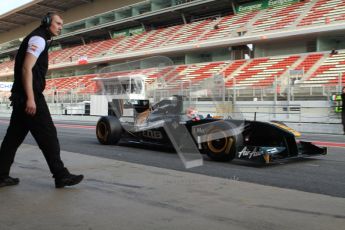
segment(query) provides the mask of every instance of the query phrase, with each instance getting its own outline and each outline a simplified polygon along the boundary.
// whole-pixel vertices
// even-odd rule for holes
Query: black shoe
[[[9,176],[5,176],[7,177],[0,177],[0,187],[8,186],[17,185],[19,183],[19,179],[17,178],[13,178]]]
[[[58,188],[62,188],[66,186],[71,186],[75,185],[79,183],[83,180],[84,176],[82,175],[76,175],[70,174],[60,178],[56,178],[55,181],[55,187]]]

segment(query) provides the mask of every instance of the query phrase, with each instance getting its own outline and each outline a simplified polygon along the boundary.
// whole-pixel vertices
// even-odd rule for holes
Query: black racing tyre
[[[120,122],[119,119],[114,116],[103,116],[98,120],[96,128],[96,135],[98,140],[101,144],[108,145],[113,144],[117,144],[121,137],[123,130]]]
[[[228,136],[224,130],[222,128],[218,127],[214,127],[210,129],[207,132],[206,142],[202,143],[202,151],[211,159],[215,161],[220,161],[224,162],[233,160],[235,158],[236,154],[236,137],[234,136]],[[212,134],[214,134],[217,133],[217,139],[212,138]]]

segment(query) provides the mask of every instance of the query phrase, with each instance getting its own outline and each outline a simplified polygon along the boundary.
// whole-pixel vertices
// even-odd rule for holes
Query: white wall
[[[277,42],[261,43],[255,44],[255,49],[254,56],[255,58],[262,57],[291,54],[306,53],[307,51],[307,41],[299,40],[294,40],[290,41],[285,41],[287,42],[281,41]]]

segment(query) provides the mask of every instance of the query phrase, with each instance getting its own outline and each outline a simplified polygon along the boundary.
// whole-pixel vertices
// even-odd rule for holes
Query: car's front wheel
[[[206,142],[202,143],[202,151],[206,154],[213,160],[218,161],[230,161],[234,159],[236,155],[236,140],[235,136],[229,136],[222,128],[216,127],[209,130],[208,130],[206,138]]]

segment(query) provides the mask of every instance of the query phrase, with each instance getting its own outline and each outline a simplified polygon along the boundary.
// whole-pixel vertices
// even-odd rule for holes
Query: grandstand
[[[35,1],[19,10],[0,17],[0,31],[9,39],[0,41],[0,81],[11,81],[13,74],[14,57],[20,43],[18,37],[26,35],[17,33],[20,27],[12,29],[7,24],[19,25],[21,21],[30,18],[32,23],[25,26],[28,31],[33,28],[47,9],[56,9],[67,19],[63,33],[56,39],[49,54],[50,69],[45,93],[49,97],[59,97],[59,101],[67,100],[72,94],[79,100],[86,100],[90,94],[97,94],[100,88],[93,79],[103,66],[151,56],[162,55],[170,58],[173,62],[172,66],[159,69],[155,68],[128,69],[126,73],[145,73],[148,77],[145,84],[154,84],[161,80],[172,83],[181,84],[186,87],[214,75],[223,75],[229,95],[238,94],[237,99],[251,100],[258,90],[263,96],[272,98],[278,92],[278,100],[287,100],[286,88],[294,87],[294,97],[306,100],[321,99],[326,100],[331,93],[338,91],[345,82],[345,0],[260,0],[256,1],[242,0],[162,0],[136,1],[119,1],[114,5],[104,8],[104,1],[58,1],[64,4],[44,1]],[[299,71],[299,77],[292,76],[293,71]],[[94,13],[87,16],[80,9]],[[11,35],[17,37],[11,40]],[[337,52],[331,54],[332,49]],[[113,75],[122,74],[114,72]]]

